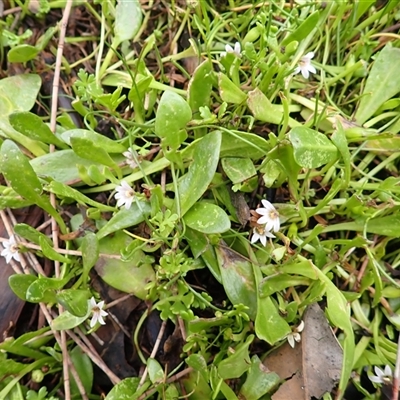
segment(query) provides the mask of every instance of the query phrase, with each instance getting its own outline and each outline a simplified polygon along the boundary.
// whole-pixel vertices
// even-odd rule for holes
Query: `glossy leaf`
[[[21,44],[11,49],[7,52],[7,56],[8,62],[13,63],[24,63],[35,58],[38,54],[40,50],[35,47],[27,44]]]
[[[79,346],[75,346],[69,353],[73,364],[76,370],[86,392],[87,393],[91,393],[93,383],[94,375],[92,362],[88,355],[82,351]],[[71,392],[72,396],[80,396],[79,390],[72,374],[70,374],[71,384]]]
[[[30,162],[37,175],[42,176],[48,176],[59,182],[70,184],[81,182],[77,165],[83,165],[88,168],[92,165],[102,166],[102,164],[93,162],[93,161],[82,158],[75,154],[74,150],[61,150],[59,151],[43,155],[32,160]]]
[[[311,14],[292,32],[281,42],[281,46],[285,46],[293,41],[301,42],[303,40],[315,29],[319,19],[319,11],[315,11],[315,12]]]
[[[106,396],[105,400],[131,400],[134,393],[136,393],[139,386],[140,381],[140,377],[135,377],[131,378],[126,378],[114,386],[110,392]]]
[[[185,214],[184,219],[187,226],[197,231],[207,234],[216,234],[225,232],[230,229],[230,221],[228,216],[224,210],[218,206],[214,204],[206,202],[198,202]]]
[[[51,324],[52,329],[59,330],[65,330],[72,329],[78,326],[86,320],[89,316],[89,311],[86,316],[82,317],[78,317],[74,315],[67,311],[64,311],[64,312],[54,319]]]
[[[17,131],[34,140],[41,141],[48,144],[53,144],[59,147],[63,148],[67,147],[65,143],[59,139],[56,135],[52,133],[49,127],[43,122],[41,118],[34,114],[29,112],[13,112],[9,117],[9,121],[12,127]]]
[[[100,147],[104,150],[109,153],[122,153],[126,151],[126,147],[116,141],[109,138],[93,131],[82,129],[72,129],[74,130],[69,130],[62,133],[61,136],[67,144],[71,144],[71,138],[81,138],[86,139],[94,145]]]
[[[86,232],[84,238],[83,238],[81,247],[82,255],[83,268],[82,275],[82,281],[86,284],[89,275],[90,269],[94,266],[98,259],[99,255],[99,245],[98,240],[96,236],[93,232]]]
[[[26,295],[27,301],[35,303],[42,302],[55,302],[55,291],[63,288],[70,278],[68,277],[63,279],[53,278],[43,278],[37,279],[31,284],[27,290]]]
[[[39,243],[41,247],[44,256],[48,258],[49,259],[63,263],[71,263],[74,261],[73,260],[64,256],[56,251],[49,242],[49,241],[42,236],[39,236]]]
[[[271,297],[259,297],[258,300],[257,314],[255,320],[255,329],[257,337],[267,342],[272,345],[285,338],[288,334],[292,332],[290,326],[280,314]]]
[[[220,73],[218,74],[219,86],[219,92],[222,100],[228,103],[239,104],[243,103],[247,99],[247,95],[230,80],[226,75]]]
[[[6,140],[1,147],[0,154],[0,169],[14,190],[19,194],[28,200],[36,204],[47,212],[56,219],[62,231],[65,231],[65,225],[62,219],[50,203],[49,199],[46,197],[41,195],[42,191],[42,186],[27,158],[23,154],[16,144],[10,140]]]
[[[257,173],[253,163],[250,158],[244,158],[226,157],[221,159],[221,163],[224,171],[233,184],[240,183],[252,177]]]
[[[247,105],[252,113],[256,119],[261,121],[270,123],[278,125],[283,121],[283,113],[281,109],[271,103],[268,99],[258,88],[248,93]]]
[[[361,100],[355,116],[357,123],[361,125],[365,122],[388,100],[400,92],[400,75],[397,67],[400,63],[400,49],[387,44],[376,58],[370,72],[366,82]]]
[[[96,271],[107,284],[121,291],[132,294],[141,299],[145,299],[148,294],[146,287],[149,283],[155,280],[155,274],[152,265],[146,262],[145,255],[141,250],[137,250],[129,261],[125,261],[118,259],[105,257],[101,256],[95,266]],[[120,231],[100,242],[100,253],[120,255],[122,249],[126,247],[132,240],[129,236]]]
[[[338,158],[338,150],[334,144],[323,134],[305,127],[295,127],[287,134],[293,146],[293,151],[294,157],[298,165],[307,168],[316,168],[334,161]]]
[[[119,0],[116,7],[115,22],[114,31],[116,40],[118,44],[126,40],[132,40],[139,30],[142,22],[142,13],[140,4],[140,0],[131,0],[127,1],[123,0]]]
[[[244,343],[239,344],[234,350],[234,352],[227,357],[222,360],[218,365],[218,370],[219,376],[223,379],[234,379],[239,378],[250,368],[250,364],[249,347],[254,339],[254,335],[249,335]]]
[[[208,60],[204,60],[195,70],[192,77],[189,82],[187,92],[188,90],[188,102],[193,112],[197,112],[200,107],[210,106],[212,87],[212,63]]]
[[[185,136],[180,135],[179,133],[192,118],[192,112],[190,106],[183,98],[183,97],[171,91],[165,91],[161,97],[158,109],[156,114],[155,127],[155,131],[156,135],[163,139],[165,144],[175,149],[177,149],[183,140],[185,140]]]
[[[183,216],[197,201],[205,192],[214,175],[218,164],[221,141],[221,133],[217,131],[208,134],[197,142],[193,150],[193,163],[190,165],[189,170],[178,182],[178,192],[180,209],[179,210],[180,215]],[[173,212],[177,212],[176,202]]]
[[[257,159],[264,157],[271,148],[270,144],[263,138],[255,134],[244,132],[229,133],[223,130],[222,135],[222,141],[220,154],[221,158],[228,157],[239,157]]]
[[[165,376],[164,370],[162,366],[160,365],[158,361],[153,358],[149,357],[147,361],[147,365],[150,381],[154,384],[160,383],[164,380]]]
[[[249,400],[257,400],[262,398],[263,396],[277,387],[281,380],[281,379],[277,373],[268,370],[261,362],[258,356],[254,355],[251,359],[250,369],[247,376],[245,381],[240,390],[240,394],[244,399]]]
[[[24,74],[20,75],[17,75],[0,80],[0,116],[3,117],[7,116],[13,112],[18,111],[29,111],[34,106],[41,84],[41,79],[39,75],[33,74]]]
[[[35,244],[40,245],[40,238],[42,238],[47,241],[50,246],[52,243],[50,239],[45,235],[29,225],[22,223],[19,224],[15,225],[14,228],[15,233],[29,241]]]
[[[252,268],[252,264],[246,259],[237,253],[227,247],[221,245],[216,247],[215,247],[223,286],[227,296],[233,305],[243,304],[249,308],[246,312],[249,314],[250,318],[254,319],[257,312],[257,293],[255,279]]]
[[[17,296],[21,299],[25,301],[27,301],[26,293],[31,284],[37,280],[38,279],[37,277],[33,275],[24,274],[13,274],[15,275],[11,275],[8,279],[9,285],[10,287]]]
[[[78,156],[115,169],[119,170],[118,166],[105,149],[93,143],[90,139],[74,136],[70,138],[71,147]]]
[[[140,201],[138,203],[134,202],[128,210],[124,208],[120,209],[97,233],[98,240],[110,234],[123,229],[137,225],[143,221],[145,217],[145,215],[149,215],[151,211],[151,207],[149,203]]]
[[[91,293],[87,290],[73,289],[65,289],[57,292],[56,297],[57,301],[68,311],[73,315],[80,317],[86,316],[88,311],[88,304],[87,300],[91,297]]]
[[[57,194],[57,196],[62,197],[70,198],[76,200],[78,203],[90,205],[91,206],[97,208],[102,211],[115,211],[115,208],[95,201],[81,193],[80,191],[70,187],[60,182],[56,181],[52,181],[49,185],[46,186],[46,189],[51,192]]]

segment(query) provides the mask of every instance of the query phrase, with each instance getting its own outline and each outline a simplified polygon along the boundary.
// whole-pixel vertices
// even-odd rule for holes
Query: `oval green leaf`
[[[216,234],[225,232],[230,229],[231,224],[228,216],[224,210],[215,204],[204,202],[197,203],[185,214],[184,219],[186,225],[195,230],[207,234]]]
[[[221,134],[218,130],[205,136],[196,143],[193,149],[193,162],[189,168],[189,172],[181,178],[178,183],[178,192],[180,208],[180,215],[183,216],[196,202],[204,193],[207,189],[215,173],[218,164],[221,142]],[[175,202],[173,213],[177,213],[177,208]]]
[[[297,164],[305,168],[316,168],[334,161],[338,158],[338,148],[323,134],[309,128],[303,127],[295,127],[287,134],[292,144],[294,153],[293,154]]]
[[[157,111],[155,123],[155,132],[160,138],[164,138],[169,142],[174,143],[174,137],[178,134],[181,129],[185,128],[186,124],[192,119],[192,112],[190,107],[186,101],[179,95],[171,91],[165,91],[161,97],[159,106]]]
[[[26,44],[21,44],[9,50],[7,54],[7,58],[10,63],[23,63],[33,59],[38,55],[39,51],[36,47]]]

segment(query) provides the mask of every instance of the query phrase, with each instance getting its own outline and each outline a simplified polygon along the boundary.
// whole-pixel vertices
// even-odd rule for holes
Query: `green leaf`
[[[107,137],[103,135],[97,133],[93,131],[82,129],[72,129],[62,133],[61,136],[66,143],[71,145],[71,138],[81,138],[86,139],[91,142],[95,146],[100,147],[104,150],[109,153],[122,153],[126,151],[126,147],[118,142]]]
[[[165,140],[165,144],[174,148],[178,148],[182,141],[186,138],[178,134],[192,118],[192,112],[190,107],[186,101],[179,95],[171,91],[165,91],[161,97],[155,120],[155,131],[156,135]]]
[[[88,305],[87,301],[91,296],[90,292],[86,290],[74,289],[66,289],[58,292],[56,295],[57,302],[58,302],[68,311],[73,315],[80,317],[86,316],[88,311]]]
[[[376,58],[366,82],[359,106],[355,115],[355,118],[358,124],[362,125],[388,100],[400,92],[400,75],[397,67],[400,63],[400,49],[392,47],[389,43],[380,52]]]
[[[74,136],[70,138],[71,147],[78,156],[95,162],[100,164],[105,165],[118,171],[120,169],[114,160],[113,160],[105,149],[95,144],[90,139]]]
[[[35,105],[36,98],[41,86],[41,79],[39,75],[31,74],[24,74],[20,75],[17,75],[0,80],[0,117],[6,117],[13,112],[18,111],[28,111]]]
[[[47,240],[50,246],[52,244],[51,240],[45,235],[29,225],[22,223],[21,223],[14,226],[14,230],[16,234],[37,245],[40,245],[40,238],[43,238],[43,240]]]
[[[221,134],[218,130],[214,132],[210,133],[197,141],[193,150],[193,163],[190,165],[188,173],[183,176],[178,182],[178,193],[180,209],[177,212],[177,204],[175,201],[173,213],[179,213],[181,217],[191,208],[204,193],[211,182],[217,168],[221,143]]]
[[[224,245],[214,247],[217,255],[222,282],[227,296],[233,305],[243,304],[249,308],[246,312],[249,314],[250,318],[254,319],[257,312],[257,293],[255,279],[252,268],[252,264],[248,260]]]
[[[94,266],[98,259],[99,255],[99,245],[97,237],[93,232],[86,232],[84,237],[82,241],[81,249],[82,253],[83,269],[82,274],[82,281],[86,284],[89,275],[90,269]]]
[[[128,210],[124,208],[120,209],[97,233],[98,240],[106,236],[119,230],[138,225],[140,223],[145,220],[145,215],[149,215],[151,211],[151,207],[149,203],[139,201],[138,203],[134,202]]]
[[[232,182],[234,184],[240,183],[252,177],[257,173],[252,160],[249,158],[243,158],[227,157],[221,159],[221,163],[225,173]]]
[[[248,93],[247,105],[252,113],[256,119],[261,121],[270,123],[278,125],[283,121],[283,111],[277,106],[272,104],[269,100],[258,88]]]
[[[107,284],[121,291],[134,294],[137,297],[144,300],[148,294],[147,285],[155,280],[155,274],[152,265],[146,261],[145,253],[138,249],[134,253],[132,258],[128,261],[113,258],[109,258],[101,256],[95,266],[96,271]],[[119,255],[124,248],[133,240],[130,237],[121,231],[120,231],[100,242],[100,253]]]
[[[142,21],[142,12],[139,0],[120,0],[116,6],[115,21],[114,31],[115,35],[115,40],[119,43],[126,40],[131,40],[138,32],[140,28]]]
[[[195,70],[192,77],[189,82],[187,91],[188,93],[188,102],[193,112],[197,112],[200,107],[209,106],[211,101],[212,83],[213,80],[212,75],[212,63],[208,60],[204,60]]]
[[[147,365],[149,376],[150,379],[153,384],[157,384],[162,382],[164,379],[165,375],[163,367],[160,365],[158,361],[153,358],[149,357],[147,360]]]
[[[57,194],[57,196],[70,198],[75,200],[79,203],[83,204],[87,204],[93,207],[97,208],[102,211],[115,211],[115,208],[101,203],[99,203],[86,196],[79,191],[68,186],[60,182],[56,181],[52,181],[49,185],[46,186],[46,190],[48,190],[53,193]]]
[[[41,278],[35,280],[29,287],[26,294],[27,301],[35,303],[42,302],[55,302],[55,291],[63,288],[70,279],[71,278],[67,277],[62,279],[41,277]]]
[[[27,158],[23,154],[15,143],[10,140],[5,140],[1,147],[0,154],[0,169],[14,190],[19,194],[28,200],[36,204],[54,217],[59,225],[62,232],[66,230],[64,222],[58,213],[53,207],[47,197],[41,195],[42,191],[42,186]]]
[[[7,53],[7,58],[10,63],[23,63],[33,59],[38,55],[39,51],[36,47],[26,44],[22,44],[10,49]]]
[[[251,360],[251,366],[245,381],[240,390],[240,394],[243,399],[250,400],[257,400],[262,398],[266,394],[272,390],[277,387],[281,380],[278,374],[274,372],[269,371],[261,362],[258,356],[254,355]]]
[[[81,182],[77,165],[83,165],[88,168],[92,165],[102,166],[103,165],[80,157],[72,150],[61,150],[59,151],[43,155],[32,160],[30,162],[37,175],[42,176],[50,177],[59,182],[70,184]]]
[[[71,360],[82,383],[86,393],[91,393],[94,378],[93,367],[91,360],[87,354],[83,352],[79,346],[75,346],[72,350],[69,354],[70,354]],[[72,397],[76,396],[80,397],[80,393],[78,387],[72,374],[70,374],[71,384],[71,393]]]
[[[336,125],[336,129],[331,137],[332,141],[338,149],[342,158],[344,165],[344,176],[345,178],[343,183],[342,188],[347,188],[350,181],[351,175],[351,157],[345,132],[339,120],[338,119]]]
[[[39,236],[39,243],[42,250],[44,256],[51,260],[69,264],[73,262],[73,260],[64,256],[56,251],[52,246],[53,245],[50,245],[48,240],[42,236]]]
[[[255,320],[255,330],[258,338],[264,340],[272,345],[285,338],[288,334],[292,332],[290,327],[286,321],[281,316],[271,297],[259,297],[258,300],[257,314]]]
[[[298,165],[307,168],[316,168],[334,161],[338,158],[338,149],[325,135],[314,130],[304,127],[295,127],[287,134],[293,146],[294,153],[294,157]]]
[[[25,301],[27,301],[26,293],[31,284],[37,280],[38,279],[37,277],[33,275],[19,274],[15,274],[10,276],[8,280],[9,284],[10,287],[17,296],[21,299]]]
[[[72,329],[78,326],[86,320],[89,316],[89,312],[83,317],[78,317],[74,315],[73,315],[68,311],[64,311],[64,312],[54,319],[51,324],[52,329],[57,330],[65,330]]]
[[[223,209],[216,205],[208,202],[198,202],[185,214],[184,219],[186,225],[195,230],[203,233],[210,234],[223,233],[230,229],[230,221],[228,216]]]
[[[228,157],[239,157],[255,159],[259,159],[265,156],[271,149],[270,144],[263,138],[257,135],[251,133],[241,132],[229,133],[223,130],[222,135],[222,139],[220,155],[221,158]]]
[[[318,22],[319,18],[319,11],[315,11],[315,12],[308,16],[306,20],[297,27],[294,32],[290,33],[281,43],[282,46],[285,46],[293,41],[301,42],[303,40],[311,33],[316,26]]]
[[[135,377],[131,378],[126,378],[114,386],[111,390],[107,395],[105,400],[132,400],[132,396],[137,392],[141,378]]]
[[[228,357],[223,359],[218,365],[218,370],[219,376],[223,379],[236,379],[241,377],[250,367],[249,347],[254,339],[254,335],[249,335],[244,343],[239,344],[234,350],[232,354],[228,355]]]
[[[218,74],[219,88],[219,92],[222,100],[228,103],[240,104],[247,100],[247,95],[230,80],[226,75],[220,73]]]

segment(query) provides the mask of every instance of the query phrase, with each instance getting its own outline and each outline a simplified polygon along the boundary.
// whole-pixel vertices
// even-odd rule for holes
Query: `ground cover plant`
[[[398,354],[400,293],[399,272],[400,203],[398,170],[400,118],[400,7],[396,1],[196,1],[131,0],[117,1],[10,1],[1,3],[0,147],[2,244],[1,288],[0,399],[181,399],[398,399],[400,362]]]

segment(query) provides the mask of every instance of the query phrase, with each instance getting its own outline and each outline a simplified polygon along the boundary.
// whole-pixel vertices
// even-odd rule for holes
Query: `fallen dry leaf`
[[[270,370],[276,372],[284,382],[272,397],[273,400],[301,399],[321,398],[323,394],[332,390],[339,380],[342,366],[343,352],[323,312],[317,303],[308,307],[303,318],[305,326],[301,336],[301,342],[296,344],[295,348],[291,348],[287,342],[268,355],[264,363]]]

